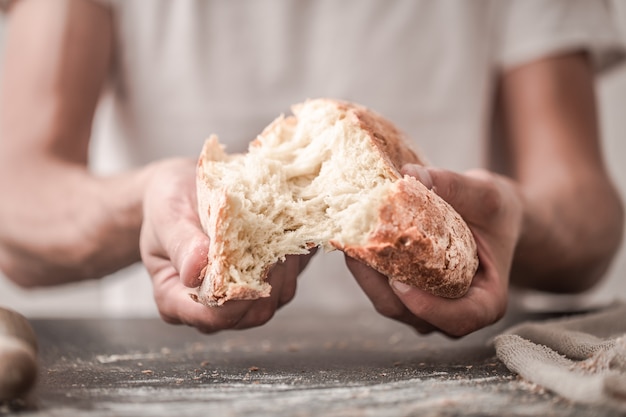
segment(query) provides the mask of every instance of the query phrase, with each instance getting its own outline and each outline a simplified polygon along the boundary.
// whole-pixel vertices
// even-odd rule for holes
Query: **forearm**
[[[589,289],[600,280],[606,271],[621,242],[624,226],[624,209],[619,196],[607,177],[596,172],[577,176],[578,180],[566,182],[562,185],[548,186],[522,186],[521,190],[526,206],[521,236],[516,249],[512,273],[512,282],[518,285],[545,291],[569,293],[580,292]]]
[[[100,179],[90,175],[86,169],[92,119],[103,87],[110,73],[113,51],[113,17],[109,8],[97,2],[78,0],[49,1],[43,0],[17,1],[11,9],[7,22],[3,67],[0,80],[0,232],[0,266],[5,274],[18,283],[29,286],[51,284],[100,276],[139,259],[137,245],[141,211],[143,173],[132,173],[108,179]]]
[[[0,207],[0,218],[5,219],[0,227],[0,266],[7,277],[24,286],[48,285],[101,277],[140,260],[138,245],[142,213],[143,192],[152,167],[107,178],[99,178],[92,175],[82,166],[60,162],[40,161],[30,161],[27,168],[3,164],[0,180],[0,187],[3,197]]]
[[[503,74],[500,87],[500,97],[504,118],[504,140],[511,164],[509,174],[517,184],[523,203],[523,222],[513,264],[512,279],[514,283],[541,290],[559,292],[579,292],[590,288],[601,278],[619,246],[622,237],[624,217],[622,204],[604,164],[595,100],[594,76],[590,58],[583,52],[575,51],[536,61],[514,68]]]

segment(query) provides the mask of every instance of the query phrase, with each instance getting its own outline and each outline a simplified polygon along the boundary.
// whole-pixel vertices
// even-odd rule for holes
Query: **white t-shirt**
[[[586,0],[509,1],[403,0],[315,0],[307,1],[259,0],[229,1],[112,0],[117,29],[116,58],[112,81],[113,110],[105,142],[92,153],[95,166],[104,170],[122,169],[172,155],[196,156],[205,137],[216,132],[232,151],[241,151],[278,114],[289,111],[289,106],[306,98],[325,96],[351,100],[368,106],[387,116],[410,135],[434,164],[461,171],[483,164],[483,146],[489,131],[495,76],[500,71],[544,56],[583,48],[592,51],[598,65],[607,51],[616,46],[617,37],[603,3]]]
[[[179,155],[196,157],[206,136],[216,132],[229,151],[245,151],[248,143],[277,115],[288,112],[290,105],[312,97],[332,97],[361,103],[388,117],[410,136],[432,164],[459,171],[483,165],[491,121],[495,81],[499,72],[550,55],[581,49],[590,51],[598,68],[605,64],[618,45],[618,38],[605,3],[587,0],[458,1],[454,0],[308,0],[298,1],[268,0],[102,0],[112,8],[115,19],[115,61],[108,90],[100,111],[90,158],[94,172],[109,173],[144,164],[155,159]],[[303,307],[352,308],[368,303],[343,264],[340,253],[319,255],[302,277],[294,303]],[[149,280],[140,266],[117,274],[136,276],[104,280],[102,286],[104,311],[154,311]]]

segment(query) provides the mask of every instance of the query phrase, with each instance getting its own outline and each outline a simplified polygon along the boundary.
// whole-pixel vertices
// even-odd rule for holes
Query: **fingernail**
[[[408,292],[411,288],[412,287],[400,281],[396,280],[392,280],[391,283],[393,288],[398,292],[403,294]]]
[[[403,173],[412,176],[416,178],[428,189],[432,189],[433,187],[432,179],[428,170],[424,167],[420,165],[414,164],[408,164],[403,167]]]

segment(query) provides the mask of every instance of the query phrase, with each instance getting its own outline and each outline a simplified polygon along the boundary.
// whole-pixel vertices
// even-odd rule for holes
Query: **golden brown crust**
[[[340,248],[348,255],[363,262],[392,279],[401,281],[439,296],[450,298],[457,298],[465,294],[470,285],[478,264],[475,243],[468,227],[457,213],[439,197],[414,178],[408,176],[395,183],[394,190],[380,207],[377,225],[369,236],[365,245]]]

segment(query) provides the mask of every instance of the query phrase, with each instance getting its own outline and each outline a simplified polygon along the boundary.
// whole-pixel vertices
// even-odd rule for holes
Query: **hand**
[[[346,258],[347,265],[378,311],[386,316],[408,324],[421,333],[428,333],[436,330],[453,337],[461,337],[497,321],[503,316],[506,310],[510,269],[516,244],[521,232],[522,212],[522,200],[514,183],[505,178],[483,170],[476,170],[461,174],[434,168],[426,168],[416,165],[408,165],[403,168],[403,174],[414,176],[454,207],[465,220],[472,231],[478,247],[479,267],[467,294],[459,299],[448,299],[439,297],[397,281],[389,281],[386,277],[354,259]]]
[[[208,307],[194,301],[190,298],[191,288],[199,287],[203,278],[203,271],[207,264],[207,254],[210,243],[209,238],[202,230],[197,212],[195,180],[195,162],[187,160],[169,160],[156,164],[145,192],[143,209],[144,215],[140,239],[141,258],[152,278],[155,300],[160,314],[164,321],[174,324],[186,324],[206,333],[227,329],[242,329],[262,325],[272,317],[276,310],[290,301],[295,294],[297,277],[312,256],[288,256],[285,262],[276,264],[270,272],[268,280],[272,287],[270,297],[248,301],[230,301],[219,307]]]

